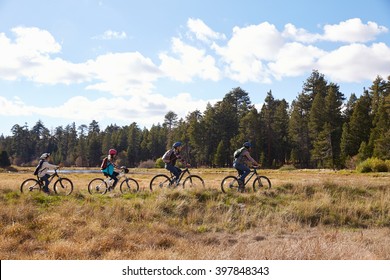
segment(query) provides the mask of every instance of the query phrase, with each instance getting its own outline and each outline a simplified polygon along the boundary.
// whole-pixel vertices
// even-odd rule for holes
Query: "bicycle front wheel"
[[[88,185],[88,192],[92,195],[96,194],[100,194],[103,195],[107,193],[108,189],[107,183],[101,178],[94,178]]]
[[[22,183],[20,187],[20,191],[23,193],[34,192],[40,192],[41,190],[41,186],[38,180],[31,178],[29,179],[28,179],[23,182]]]
[[[139,191],[139,186],[138,182],[134,179],[130,178],[126,178],[120,185],[120,190],[122,194],[130,193],[134,193]]]
[[[159,174],[152,178],[151,182],[150,183],[150,189],[151,191],[156,190],[164,188],[162,187],[168,188],[171,184],[172,183],[169,177],[163,174]]]
[[[222,192],[227,194],[231,193],[235,193],[239,191],[239,183],[238,179],[234,176],[228,176],[224,178],[221,183],[221,188]]]
[[[183,184],[183,188],[204,188],[205,186],[204,180],[199,176],[197,175],[190,175],[184,180]]]
[[[258,191],[262,189],[270,189],[271,187],[271,181],[265,176],[258,176],[253,182],[253,190],[254,192]]]
[[[71,180],[67,178],[59,178],[55,183],[53,188],[54,188],[55,193],[59,195],[69,195],[72,193],[73,189],[73,184]]]

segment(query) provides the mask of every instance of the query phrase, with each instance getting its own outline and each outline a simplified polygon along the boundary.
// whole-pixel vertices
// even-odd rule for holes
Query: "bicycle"
[[[150,186],[150,190],[152,191],[157,189],[168,188],[174,188],[178,186],[179,186],[181,179],[182,181],[185,176],[185,178],[183,182],[183,188],[190,188],[205,187],[205,185],[204,181],[200,176],[191,174],[188,167],[183,170],[182,171],[177,182],[175,177],[172,172],[171,174],[170,172],[170,177],[164,174],[159,174],[155,176],[151,179]]]
[[[73,189],[73,184],[71,180],[67,178],[64,178],[59,175],[57,171],[59,169],[55,169],[53,174],[50,175],[49,179],[49,183],[51,183],[55,177],[56,178],[58,179],[54,182],[54,184],[53,188],[55,193],[59,195],[69,195],[72,193]],[[20,191],[23,193],[32,192],[39,192],[44,189],[43,188],[45,183],[37,175],[37,179],[33,178],[25,179],[27,180],[23,181],[20,187]]]
[[[96,178],[92,179],[88,185],[88,192],[93,195],[94,194],[99,194],[103,195],[110,191],[114,190],[113,186],[114,180],[107,175],[106,174],[106,179]],[[134,179],[126,176],[129,171],[129,169],[124,166],[120,167],[121,171],[117,177],[119,182],[121,178],[125,178],[120,184],[120,191],[122,194],[138,192],[139,190],[139,186],[138,182]]]
[[[267,177],[263,175],[259,175],[257,172],[257,167],[254,167],[250,172],[246,178],[243,187],[239,187],[239,182],[238,177],[238,176],[242,175],[240,173],[237,177],[235,176],[231,176],[231,175],[224,178],[221,183],[221,189],[223,193],[244,192],[245,190],[245,185],[247,185],[251,179],[255,176],[252,187],[253,187],[253,191],[256,192],[261,189],[270,189],[271,187],[271,182],[268,177]]]

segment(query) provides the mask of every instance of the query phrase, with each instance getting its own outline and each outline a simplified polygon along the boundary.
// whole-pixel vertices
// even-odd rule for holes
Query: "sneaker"
[[[245,187],[243,182],[240,180],[238,180],[239,186],[238,187],[238,191],[242,193],[243,192],[245,191]]]

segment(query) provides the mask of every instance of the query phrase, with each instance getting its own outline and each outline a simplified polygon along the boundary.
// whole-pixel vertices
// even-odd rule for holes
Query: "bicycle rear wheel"
[[[99,194],[103,195],[107,193],[108,189],[107,183],[101,178],[94,178],[88,185],[88,192],[93,195],[95,194]]]
[[[253,190],[254,192],[258,191],[262,189],[270,189],[271,187],[271,181],[265,176],[258,176],[253,182]]]
[[[168,188],[172,183],[170,179],[167,175],[161,174],[160,174],[153,177],[150,183],[150,189],[151,191],[156,190],[164,188],[162,187]]]
[[[204,180],[199,176],[197,175],[190,175],[184,180],[183,184],[183,188],[204,188],[205,186]]]
[[[55,183],[53,188],[54,188],[55,193],[59,195],[69,195],[72,193],[73,189],[73,184],[71,180],[67,178],[59,178]]]
[[[222,192],[227,194],[231,193],[235,193],[239,191],[239,183],[238,179],[234,176],[228,176],[224,178],[221,183],[221,188]]]
[[[134,179],[130,178],[126,178],[120,185],[120,190],[122,194],[130,193],[134,193],[139,191],[139,186],[138,182]]]
[[[38,180],[36,179],[30,178],[21,183],[20,190],[22,193],[35,192],[40,192],[41,190],[41,186]]]

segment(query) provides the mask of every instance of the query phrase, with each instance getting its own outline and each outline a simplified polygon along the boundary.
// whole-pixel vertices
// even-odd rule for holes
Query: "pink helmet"
[[[110,149],[109,151],[109,155],[113,155],[112,156],[117,154],[117,151],[114,149]]]

